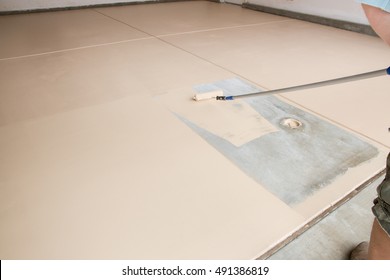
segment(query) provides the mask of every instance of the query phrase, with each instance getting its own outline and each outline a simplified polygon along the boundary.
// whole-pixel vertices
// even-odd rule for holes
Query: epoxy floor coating
[[[389,48],[377,38],[244,9],[234,5],[196,1],[0,16],[0,23],[0,131],[0,259],[250,259],[260,257],[384,168],[385,157],[390,146],[385,108],[389,101],[390,82],[387,77],[277,96],[272,104],[286,113],[290,107],[313,126],[312,118],[337,132],[331,144],[360,143],[353,147],[367,158],[342,158],[344,165],[341,173],[292,203],[282,198],[295,188],[287,184],[314,174],[278,171],[284,187],[278,190],[248,174],[248,170],[265,174],[263,169],[244,159],[236,160],[227,154],[226,144],[251,151],[254,137],[259,141],[281,129],[277,123],[272,123],[263,110],[272,108],[259,99],[237,103],[197,103],[190,98],[201,86],[226,84],[234,91],[245,85],[266,90],[365,72],[387,67],[390,56]],[[307,162],[305,156],[293,153],[284,147],[281,157],[295,166]],[[315,170],[317,177],[333,175],[319,164]],[[237,128],[261,120],[261,125],[248,125],[248,135]],[[183,105],[191,109],[190,118],[179,110]],[[210,115],[223,121],[215,125],[210,119]],[[319,150],[323,143],[317,141],[312,146]],[[307,144],[311,141],[310,132],[306,131]],[[193,127],[195,119],[202,126]],[[232,144],[229,139],[240,139]],[[268,132],[260,135],[258,129]],[[233,120],[230,111],[237,115]]]

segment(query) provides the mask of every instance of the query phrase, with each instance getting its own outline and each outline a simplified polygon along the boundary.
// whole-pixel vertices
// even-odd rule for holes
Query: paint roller
[[[193,98],[195,101],[199,101],[212,99],[221,100],[232,100],[263,95],[267,95],[284,93],[289,92],[314,88],[320,87],[355,81],[372,78],[385,75],[390,75],[390,67],[383,69],[344,77],[328,80],[312,83],[301,85],[266,91],[256,92],[245,94],[233,96],[224,96],[222,90],[216,90],[208,92],[200,93],[195,94]]]

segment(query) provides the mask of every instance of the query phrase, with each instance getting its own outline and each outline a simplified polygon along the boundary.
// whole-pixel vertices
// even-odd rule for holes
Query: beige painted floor
[[[280,99],[347,131],[378,149],[378,155],[370,161],[352,168],[333,182],[298,204],[288,205],[250,177],[175,116],[176,108],[196,106],[191,116],[209,125],[205,108],[227,118],[232,109],[220,104],[199,105],[190,100],[194,86],[237,77],[264,89],[270,89],[369,71],[389,66],[390,51],[380,39],[248,10],[232,5],[198,1],[141,5],[5,16],[0,18],[0,120],[0,259],[250,259],[259,257],[384,168],[384,160],[390,146],[388,131],[389,124],[385,107],[389,102],[390,81],[385,78],[284,95]],[[222,124],[216,127],[228,130],[241,124]],[[244,119],[262,118],[249,113]],[[237,130],[230,130],[230,136],[236,136]]]

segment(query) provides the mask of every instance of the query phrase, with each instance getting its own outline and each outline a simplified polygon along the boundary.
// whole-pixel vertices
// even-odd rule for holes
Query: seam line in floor
[[[80,47],[71,48],[59,50],[45,52],[33,54],[17,56],[13,57],[4,58],[0,58],[0,62],[3,61],[20,59],[33,57],[46,55],[50,54],[67,52],[71,51],[75,51],[84,49],[100,47],[105,46],[120,44],[135,41],[146,40],[151,39],[155,39],[152,37],[142,37],[144,38],[131,39],[120,41],[113,42],[100,44],[84,46]]]
[[[259,84],[255,82],[250,80],[242,75],[222,66],[211,61],[205,58],[187,50],[174,44],[163,39],[162,37],[156,36],[124,22],[105,14],[98,11],[94,10],[96,12],[111,19],[123,24],[136,30],[144,33],[164,43],[173,47],[201,60],[219,68],[232,74],[235,76],[242,78],[242,79],[247,81],[262,88],[267,89],[267,87],[260,85]]]
[[[185,35],[190,34],[200,33],[204,32],[208,32],[224,30],[239,28],[252,27],[256,26],[260,26],[278,23],[289,22],[293,21],[297,21],[298,20],[291,19],[288,19],[284,20],[277,21],[258,23],[241,25],[233,26],[222,27],[216,28],[204,29],[191,31],[174,33],[168,34],[159,35],[155,36],[155,37],[159,38],[171,36]]]

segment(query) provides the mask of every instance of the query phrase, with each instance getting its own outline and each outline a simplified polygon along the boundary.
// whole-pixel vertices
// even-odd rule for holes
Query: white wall
[[[292,11],[301,13],[308,14],[352,22],[358,23],[369,24],[362,9],[360,4],[352,0],[226,0],[227,2],[231,1],[235,3],[240,2],[245,2],[258,5]]]
[[[70,7],[91,5],[98,4],[118,3],[142,1],[143,0],[0,0],[0,11],[13,11],[24,10],[41,9]]]

